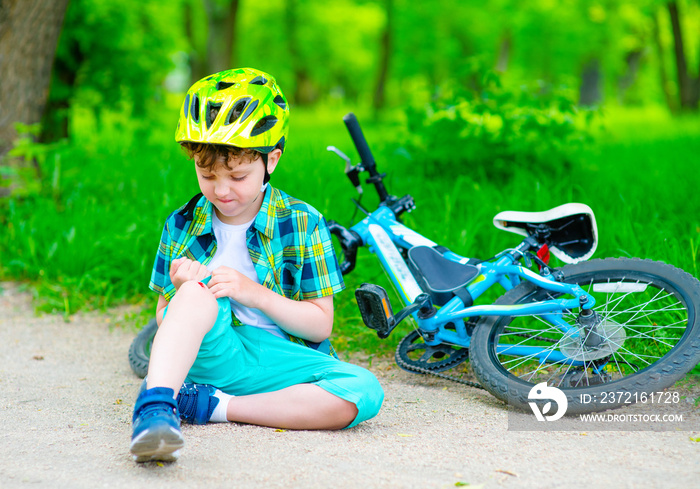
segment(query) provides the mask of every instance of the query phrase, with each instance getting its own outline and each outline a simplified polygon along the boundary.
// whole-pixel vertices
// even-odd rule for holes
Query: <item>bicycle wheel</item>
[[[483,386],[495,396],[511,405],[527,410],[529,392],[534,385],[544,382],[565,392],[568,402],[567,414],[577,414],[604,410],[635,402],[640,399],[640,395],[658,392],[672,385],[700,361],[700,283],[688,273],[664,263],[637,259],[602,259],[562,267],[563,282],[578,284],[595,299],[596,327],[592,330],[577,324],[578,311],[565,311],[562,316],[580,335],[567,334],[538,316],[483,317],[477,326],[471,341],[470,357],[474,373]],[[557,298],[557,294],[542,289],[529,282],[524,282],[506,293],[495,303],[502,305],[519,304]],[[507,354],[519,346],[534,347],[540,351],[540,356]],[[556,361],[548,360],[549,355],[560,357]],[[591,341],[592,334],[598,336]]]
[[[148,369],[151,347],[153,340],[158,328],[157,322],[154,317],[137,335],[132,342],[130,346],[128,356],[130,365],[135,374],[142,378],[146,376]]]

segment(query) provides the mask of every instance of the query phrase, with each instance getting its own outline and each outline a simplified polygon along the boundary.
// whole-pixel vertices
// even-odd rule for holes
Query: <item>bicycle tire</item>
[[[602,320],[597,330],[604,342],[596,351],[535,316],[483,317],[475,328],[470,347],[470,360],[477,379],[492,394],[512,406],[528,411],[528,395],[533,386],[542,382],[559,388],[566,394],[568,403],[567,414],[582,414],[610,409],[635,402],[643,396],[659,392],[671,386],[700,362],[700,282],[688,273],[665,263],[639,259],[607,258],[562,267],[562,282],[577,283],[597,300],[594,309]],[[508,347],[516,344],[556,350],[579,361],[584,366],[575,368],[565,362],[550,362],[505,354]],[[494,304],[507,305],[525,303],[557,296],[528,282],[523,282],[499,298]],[[565,311],[563,316],[571,325],[579,311]]]
[[[128,354],[129,362],[132,371],[139,377],[144,378],[148,371],[151,346],[158,327],[157,321],[154,317],[151,321],[144,326],[131,343]]]

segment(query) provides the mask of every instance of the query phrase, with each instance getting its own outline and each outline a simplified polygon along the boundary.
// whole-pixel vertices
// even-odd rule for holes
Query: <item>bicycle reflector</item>
[[[386,338],[394,328],[396,324],[393,313],[387,293],[381,286],[367,283],[363,283],[355,292],[356,299],[363,321],[368,328],[375,330],[380,338]]]

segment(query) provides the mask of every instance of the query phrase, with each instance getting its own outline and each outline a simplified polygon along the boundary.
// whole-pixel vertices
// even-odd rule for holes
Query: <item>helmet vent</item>
[[[265,132],[269,130],[277,123],[278,119],[271,115],[269,115],[259,120],[251,132],[251,136],[256,136]]]
[[[215,89],[218,91],[224,90],[229,88],[234,85],[236,84],[234,83],[230,83],[222,81],[219,81],[217,84]]]
[[[200,107],[199,98],[197,94],[194,94],[192,102],[190,106],[191,115],[195,123],[199,123],[199,111]]]
[[[222,105],[221,103],[214,103],[210,102],[207,104],[206,117],[206,125],[207,129],[209,129],[217,117]]]
[[[277,105],[283,109],[286,109],[287,105],[284,99],[281,95],[277,95],[274,99],[273,102]]]
[[[250,84],[259,85],[263,85],[267,84],[268,80],[263,76],[258,76],[250,82]]]
[[[183,109],[184,113],[184,116],[186,119],[188,114],[189,108],[190,94],[188,93],[185,98]]]
[[[245,109],[246,105],[250,102],[251,98],[247,97],[240,100],[233,106],[229,112],[229,116],[228,116],[226,124],[231,124],[238,120]]]
[[[244,122],[252,113],[258,106],[259,104],[259,100],[254,100],[252,103],[248,104],[248,105],[244,113],[241,117],[241,122]]]

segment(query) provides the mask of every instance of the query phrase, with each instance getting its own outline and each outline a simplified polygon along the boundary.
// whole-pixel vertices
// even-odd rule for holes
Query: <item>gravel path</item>
[[[508,413],[503,405],[484,391],[444,381],[404,373],[387,361],[373,364],[372,368],[385,386],[386,400],[380,416],[351,430],[336,432],[298,432],[231,424],[182,427],[187,442],[176,464],[134,464],[128,452],[133,401],[140,381],[130,370],[126,352],[134,335],[109,326],[116,313],[79,315],[66,324],[60,316],[35,317],[29,296],[8,283],[0,284],[0,459],[0,487],[94,488],[99,487],[159,488],[266,487],[342,487],[357,488],[392,487],[439,488],[462,486],[492,488],[697,487],[700,479],[700,423],[697,431],[654,432],[646,431],[618,432],[508,432]],[[688,415],[698,415],[697,408],[687,402]],[[700,396],[696,386],[690,396]]]

